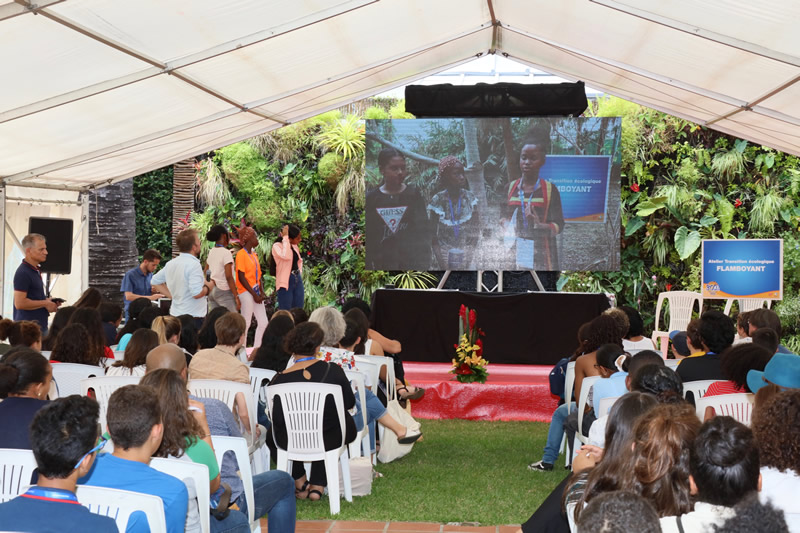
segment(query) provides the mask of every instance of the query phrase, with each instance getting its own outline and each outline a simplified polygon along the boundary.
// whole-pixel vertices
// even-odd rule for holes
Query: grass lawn
[[[385,476],[374,480],[371,496],[355,497],[352,504],[342,500],[339,520],[455,522],[477,522],[483,525],[519,524],[525,521],[567,473],[563,468],[563,455],[552,472],[529,472],[526,465],[541,458],[548,427],[547,423],[466,421],[460,420],[421,420],[424,440],[416,444],[412,452],[404,458],[388,464],[378,464],[375,469]],[[320,502],[298,501],[297,520],[330,519],[328,501],[326,496]]]

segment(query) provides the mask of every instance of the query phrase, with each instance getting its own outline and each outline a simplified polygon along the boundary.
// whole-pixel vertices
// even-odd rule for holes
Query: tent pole
[[[0,251],[2,251],[2,258],[0,258],[0,313],[4,313],[5,278],[6,259],[5,242],[6,232],[5,228],[6,224],[6,189],[5,185],[0,185],[0,208],[2,224],[2,228],[0,231]]]
[[[81,204],[81,289],[82,293],[89,288],[89,212],[89,194],[85,192],[80,194]]]

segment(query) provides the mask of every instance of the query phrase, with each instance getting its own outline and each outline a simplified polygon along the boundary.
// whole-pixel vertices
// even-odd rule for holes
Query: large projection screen
[[[366,120],[366,266],[374,270],[619,270],[620,227],[620,117],[588,118],[537,117],[533,118],[470,118],[379,120]]]

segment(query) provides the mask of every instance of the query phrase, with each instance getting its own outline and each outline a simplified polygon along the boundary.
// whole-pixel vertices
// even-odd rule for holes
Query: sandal
[[[406,434],[406,436],[397,439],[398,443],[405,445],[411,444],[415,442],[422,437],[422,432],[411,435]]]
[[[417,400],[423,397],[425,393],[425,388],[415,387],[415,391],[413,393],[409,393],[409,389],[405,386],[397,388],[398,394],[402,400]],[[399,392],[405,390],[407,394],[404,396]]]
[[[300,488],[295,487],[295,493],[296,499],[306,499],[309,497],[309,493],[304,494],[310,485],[309,481],[307,479]]]
[[[311,489],[308,494],[308,499],[311,501],[319,501],[322,497],[323,495],[321,491],[316,489]],[[314,498],[313,499],[312,495],[316,495],[318,497]]]

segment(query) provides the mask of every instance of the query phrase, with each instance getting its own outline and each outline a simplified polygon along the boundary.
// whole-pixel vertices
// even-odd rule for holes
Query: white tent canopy
[[[0,0],[0,66],[4,75],[0,88],[0,178],[7,184],[77,189],[96,187],[134,176],[402,85],[488,53],[497,53],[570,80],[583,80],[589,86],[776,149],[800,155],[800,31],[800,2],[785,0],[763,0],[756,4],[739,0],[627,0],[628,4],[612,0],[187,0],[40,0],[32,7],[26,0]]]

